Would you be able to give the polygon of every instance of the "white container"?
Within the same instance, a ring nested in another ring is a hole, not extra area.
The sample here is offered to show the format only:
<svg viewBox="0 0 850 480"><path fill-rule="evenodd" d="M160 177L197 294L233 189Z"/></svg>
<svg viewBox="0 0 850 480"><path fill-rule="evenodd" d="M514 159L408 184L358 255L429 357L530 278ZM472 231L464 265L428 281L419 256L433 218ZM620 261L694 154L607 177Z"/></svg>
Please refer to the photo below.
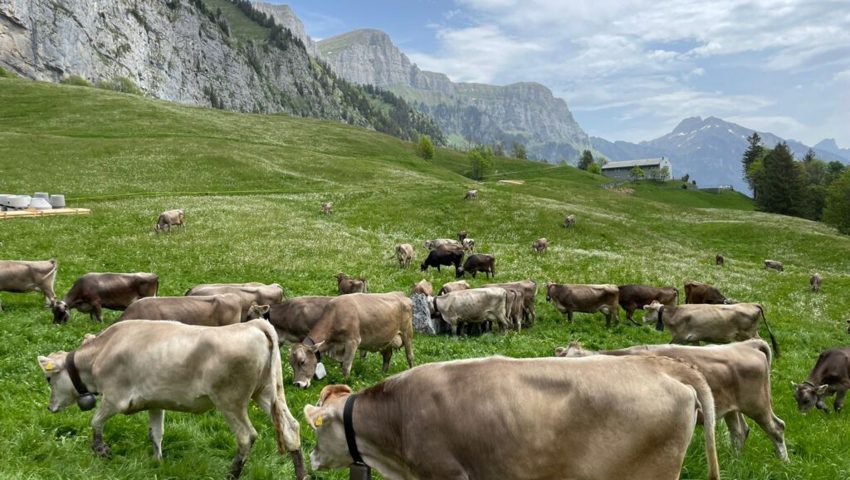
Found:
<svg viewBox="0 0 850 480"><path fill-rule="evenodd" d="M33 198L39 198L47 200L49 199L49 194L46 192L36 192L33 196Z"/></svg>
<svg viewBox="0 0 850 480"><path fill-rule="evenodd" d="M51 204L53 208L65 208L66 204L64 195L57 194L55 195L50 195L50 204Z"/></svg>
<svg viewBox="0 0 850 480"><path fill-rule="evenodd" d="M7 206L6 205L8 201L8 197L11 195L5 194L0 194L0 207L5 206Z"/></svg>
<svg viewBox="0 0 850 480"><path fill-rule="evenodd" d="M53 208L47 199L39 197L35 197L37 198L32 198L29 207L34 208L40 210L48 210Z"/></svg>
<svg viewBox="0 0 850 480"><path fill-rule="evenodd" d="M16 209L26 209L30 205L32 198L27 195L15 195L10 198L9 206Z"/></svg>

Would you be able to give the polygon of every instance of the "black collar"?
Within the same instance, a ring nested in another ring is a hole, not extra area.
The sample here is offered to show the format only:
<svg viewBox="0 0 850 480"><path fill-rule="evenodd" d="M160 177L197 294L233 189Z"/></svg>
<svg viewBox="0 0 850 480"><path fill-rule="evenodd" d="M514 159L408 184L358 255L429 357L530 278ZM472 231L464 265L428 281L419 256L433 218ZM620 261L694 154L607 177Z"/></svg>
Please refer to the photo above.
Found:
<svg viewBox="0 0 850 480"><path fill-rule="evenodd" d="M656 330L661 331L663 331L664 327L663 321L662 320L664 308L664 304L659 308L658 313L658 318L656 324Z"/></svg>
<svg viewBox="0 0 850 480"><path fill-rule="evenodd" d="M309 347L315 346L316 344L314 340L308 335L305 339L304 338L303 344ZM317 362L321 362L321 353L320 353L317 348L314 353L315 357L316 355Z"/></svg>
<svg viewBox="0 0 850 480"><path fill-rule="evenodd" d="M347 399L344 406L343 417L344 428L347 445L349 453L353 460L353 465L361 466L366 466L366 465L358 449L354 432L353 423L353 410L357 395L352 393Z"/></svg>
<svg viewBox="0 0 850 480"><path fill-rule="evenodd" d="M80 378L79 372L75 364L74 358L75 356L75 351L72 351L66 356L65 367L76 390L80 396L93 395L93 392L90 392Z"/></svg>

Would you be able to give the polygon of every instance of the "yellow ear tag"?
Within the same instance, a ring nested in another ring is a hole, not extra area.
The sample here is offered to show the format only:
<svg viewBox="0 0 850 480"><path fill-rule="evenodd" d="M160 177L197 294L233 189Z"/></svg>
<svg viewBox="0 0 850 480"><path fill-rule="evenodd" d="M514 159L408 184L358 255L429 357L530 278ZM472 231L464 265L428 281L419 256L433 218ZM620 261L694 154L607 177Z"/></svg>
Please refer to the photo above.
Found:
<svg viewBox="0 0 850 480"><path fill-rule="evenodd" d="M52 362L48 361L45 366L45 370L50 371L54 370L54 366Z"/></svg>
<svg viewBox="0 0 850 480"><path fill-rule="evenodd" d="M316 427L321 427L323 423L323 418L324 417L320 416L315 419L314 423Z"/></svg>

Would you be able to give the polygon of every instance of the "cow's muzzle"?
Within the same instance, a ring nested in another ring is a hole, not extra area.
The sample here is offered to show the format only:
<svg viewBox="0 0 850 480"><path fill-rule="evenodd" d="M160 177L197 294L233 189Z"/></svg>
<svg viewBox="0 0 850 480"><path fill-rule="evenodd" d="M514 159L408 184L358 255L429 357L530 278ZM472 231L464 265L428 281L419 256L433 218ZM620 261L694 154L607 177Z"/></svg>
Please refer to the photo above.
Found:
<svg viewBox="0 0 850 480"><path fill-rule="evenodd" d="M308 380L305 381L301 380L297 380L293 383L298 387L304 389L308 388L310 385L310 381Z"/></svg>

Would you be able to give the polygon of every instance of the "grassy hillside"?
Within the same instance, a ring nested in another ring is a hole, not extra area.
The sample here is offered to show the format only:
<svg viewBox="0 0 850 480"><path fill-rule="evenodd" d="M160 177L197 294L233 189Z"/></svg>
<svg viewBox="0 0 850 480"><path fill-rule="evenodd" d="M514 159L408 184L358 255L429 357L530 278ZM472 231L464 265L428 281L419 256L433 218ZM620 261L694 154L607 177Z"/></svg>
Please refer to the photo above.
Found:
<svg viewBox="0 0 850 480"><path fill-rule="evenodd" d="M413 145L381 134L334 123L285 117L236 114L183 106L87 88L0 78L0 192L65 192L69 205L92 208L92 216L0 221L0 257L11 259L59 259L57 290L62 295L79 275L92 271L151 271L160 274L162 295L179 295L196 283L258 281L282 283L291 295L334 294L336 271L368 276L372 291L406 290L423 276L439 286L454 275L398 269L391 255L395 243L412 242L422 258L421 241L468 230L482 252L496 254L499 281L529 278L576 283L639 283L680 286L689 278L713 283L734 300L762 302L784 352L774 363L773 390L777 414L786 421L791 464L783 465L773 455L771 442L754 424L743 456L733 456L723 426L718 437L724 479L850 478L850 420L846 415L798 414L788 382L803 380L822 349L845 343L850 281L850 239L819 223L753 212L747 200L713 195L640 184L631 195L603 189L604 179L574 169L500 158L489 180L478 185L462 175L469 170L463 155L440 149L433 164L415 157ZM55 327L38 294L1 294L4 310L0 316L0 452L0 478L222 478L236 446L220 414L167 414L163 463L153 461L147 437L147 415L113 418L104 433L114 452L111 460L96 459L89 451L91 414L72 408L57 415L47 412L48 389L35 361L35 355L76 348L85 333L103 329L78 313L69 324ZM464 338L415 336L416 363L497 354L522 357L551 356L553 348L576 338L592 349L669 342L669 333L623 324L606 331L601 316L578 314L570 325L538 295L539 324L523 332ZM247 479L289 478L292 464L275 454L273 434L266 416L253 407L251 417L260 434L246 468ZM301 392L290 386L291 370L286 365L287 400L302 424L305 452L312 447L313 437L300 411L307 402L314 404L323 385L342 382L339 365L331 364L328 378ZM356 360L350 384L357 390L382 380L378 355ZM155 236L152 226L159 211L184 208L186 230ZM695 435L682 478L706 478L700 435ZM825 278L822 294L807 292L808 276L818 270ZM787 271L781 274L761 269L763 258L783 259ZM530 243L543 235L553 244L544 255L531 254ZM569 232L560 226L566 213L575 213L579 222ZM479 188L479 201L463 202L462 195L470 187ZM334 201L334 216L321 216L320 202ZM392 374L405 370L403 355L393 357ZM346 472L314 474L319 479L347 479ZM726 255L726 268L713 267L715 253ZM525 179L524 185L499 185L498 179Z"/></svg>

